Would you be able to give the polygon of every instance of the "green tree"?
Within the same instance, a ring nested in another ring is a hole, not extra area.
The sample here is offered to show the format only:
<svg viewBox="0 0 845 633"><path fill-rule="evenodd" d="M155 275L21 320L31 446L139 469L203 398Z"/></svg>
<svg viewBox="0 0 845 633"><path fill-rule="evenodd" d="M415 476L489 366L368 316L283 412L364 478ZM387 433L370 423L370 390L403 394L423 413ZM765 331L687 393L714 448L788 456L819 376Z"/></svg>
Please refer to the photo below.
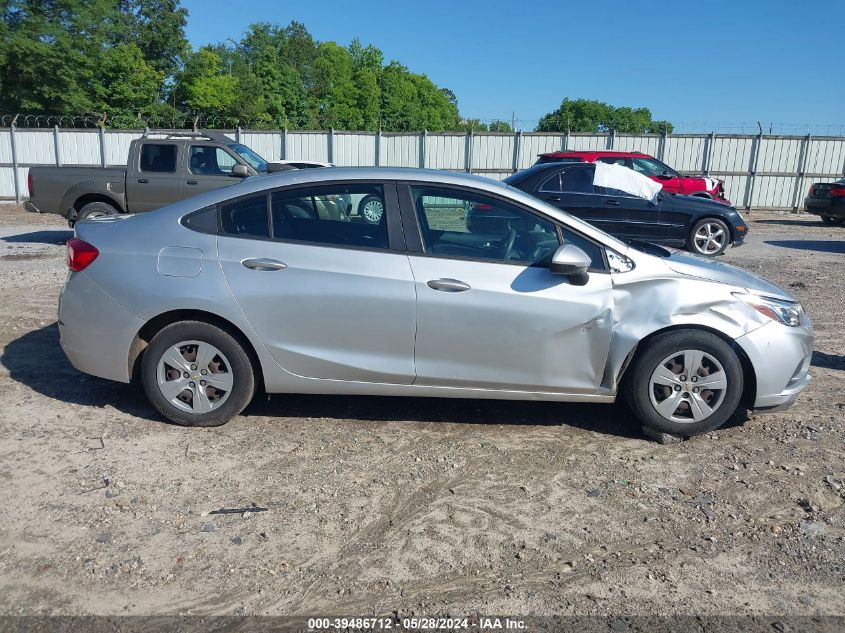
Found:
<svg viewBox="0 0 845 633"><path fill-rule="evenodd" d="M189 56L177 80L178 92L178 102L194 114L235 116L232 107L238 99L239 80L234 76L224 72L220 54L210 47L204 47Z"/></svg>
<svg viewBox="0 0 845 633"><path fill-rule="evenodd" d="M119 45L104 51L100 66L97 70L97 80L94 84L93 111L110 116L112 124L127 125L137 125L139 117L159 100L165 73L148 63L137 45L132 43Z"/></svg>
<svg viewBox="0 0 845 633"><path fill-rule="evenodd" d="M542 132L600 132L612 130L627 133L672 132L672 124L666 121L654 121L648 108L615 107L599 101L583 99L572 100L565 98L558 109L541 118L536 129Z"/></svg>
<svg viewBox="0 0 845 633"><path fill-rule="evenodd" d="M318 52L314 65L314 84L313 89L319 110L320 121L324 127L332 127L352 130L363 127L363 118L358 107L358 90L355 82L352 58L348 50L333 42L323 42L318 47Z"/></svg>

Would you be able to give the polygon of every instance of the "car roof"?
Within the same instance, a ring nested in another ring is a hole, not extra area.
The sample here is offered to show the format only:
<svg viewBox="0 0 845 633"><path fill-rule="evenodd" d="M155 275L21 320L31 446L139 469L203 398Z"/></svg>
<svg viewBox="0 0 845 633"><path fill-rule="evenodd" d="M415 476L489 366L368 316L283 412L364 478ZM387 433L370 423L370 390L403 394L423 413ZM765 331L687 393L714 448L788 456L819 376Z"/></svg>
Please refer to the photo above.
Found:
<svg viewBox="0 0 845 633"><path fill-rule="evenodd" d="M531 177L539 172L557 169L594 169L595 165L591 162L547 162L545 163L539 163L519 171L505 179L504 182L508 184L522 181Z"/></svg>
<svg viewBox="0 0 845 633"><path fill-rule="evenodd" d="M538 156L549 157L558 157L573 156L592 155L630 157L649 156L643 152L635 151L629 152L609 150L561 150L563 151L548 152L540 154Z"/></svg>

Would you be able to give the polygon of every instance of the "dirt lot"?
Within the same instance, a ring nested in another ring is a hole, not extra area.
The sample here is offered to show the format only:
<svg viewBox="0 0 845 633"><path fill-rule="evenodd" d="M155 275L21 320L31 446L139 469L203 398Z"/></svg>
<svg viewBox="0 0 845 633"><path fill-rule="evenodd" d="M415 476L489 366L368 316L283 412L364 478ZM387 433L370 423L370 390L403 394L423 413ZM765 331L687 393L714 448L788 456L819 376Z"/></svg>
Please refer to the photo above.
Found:
<svg viewBox="0 0 845 633"><path fill-rule="evenodd" d="M241 417L219 429L183 429L158 419L138 388L87 377L68 366L57 342L56 299L65 275L63 241L71 235L58 219L24 214L18 206L0 205L0 487L0 614L385 614L502 613L525 614L845 614L845 423L845 229L827 228L811 216L751 214L751 242L724 257L786 287L802 300L815 321L817 337L812 384L790 412L756 417L680 444L659 445L644 438L623 406L281 396L253 403ZM217 508L245 508L253 504L268 511L209 516Z"/></svg>

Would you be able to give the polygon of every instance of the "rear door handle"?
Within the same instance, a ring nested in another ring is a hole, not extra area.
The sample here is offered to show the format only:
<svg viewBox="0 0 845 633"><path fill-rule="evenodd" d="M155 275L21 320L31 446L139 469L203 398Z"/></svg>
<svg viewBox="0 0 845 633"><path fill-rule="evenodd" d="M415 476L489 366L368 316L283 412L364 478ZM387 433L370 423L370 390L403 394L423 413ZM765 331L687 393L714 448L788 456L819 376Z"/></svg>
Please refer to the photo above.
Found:
<svg viewBox="0 0 845 633"><path fill-rule="evenodd" d="M187 184L190 185L197 185L198 183L198 181L196 180L187 180Z"/></svg>
<svg viewBox="0 0 845 633"><path fill-rule="evenodd" d="M617 200L607 200L604 202L608 205L618 206L621 203Z"/></svg>
<svg viewBox="0 0 845 633"><path fill-rule="evenodd" d="M431 280L427 282L427 286L435 290L446 292L462 292L471 289L471 286L461 281L453 279L443 278L441 279Z"/></svg>
<svg viewBox="0 0 845 633"><path fill-rule="evenodd" d="M265 258L255 258L251 259L246 259L241 262L243 266L254 270L265 271L269 271L282 270L288 267L286 264L277 260Z"/></svg>
<svg viewBox="0 0 845 633"><path fill-rule="evenodd" d="M149 183L149 180L146 178L139 178L137 181L138 183L145 184Z"/></svg>
<svg viewBox="0 0 845 633"><path fill-rule="evenodd" d="M544 196L544 199L548 201L554 202L558 202L562 199L558 196L550 195L546 196Z"/></svg>

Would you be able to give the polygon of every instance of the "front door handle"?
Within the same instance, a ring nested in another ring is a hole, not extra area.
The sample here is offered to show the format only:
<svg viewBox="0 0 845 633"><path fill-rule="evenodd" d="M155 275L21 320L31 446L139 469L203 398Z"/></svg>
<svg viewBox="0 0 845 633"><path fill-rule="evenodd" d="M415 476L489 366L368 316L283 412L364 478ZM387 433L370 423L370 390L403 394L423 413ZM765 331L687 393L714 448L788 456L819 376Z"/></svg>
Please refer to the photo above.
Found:
<svg viewBox="0 0 845 633"><path fill-rule="evenodd" d="M607 200L604 202L608 205L618 206L621 203L617 200Z"/></svg>
<svg viewBox="0 0 845 633"><path fill-rule="evenodd" d="M558 202L561 200L560 196L548 195L549 196L544 196L544 199L548 201L554 202Z"/></svg>
<svg viewBox="0 0 845 633"><path fill-rule="evenodd" d="M265 258L255 258L251 259L246 259L241 262L243 266L254 270L265 271L269 271L282 270L288 267L287 265L277 260Z"/></svg>
<svg viewBox="0 0 845 633"><path fill-rule="evenodd" d="M138 183L145 184L149 183L149 180L146 178L139 178L137 181Z"/></svg>
<svg viewBox="0 0 845 633"><path fill-rule="evenodd" d="M197 185L198 183L198 181L196 180L187 180L187 184L190 185Z"/></svg>
<svg viewBox="0 0 845 633"><path fill-rule="evenodd" d="M435 290L446 292L462 292L471 289L470 285L458 280L445 278L440 279L427 281L427 286Z"/></svg>

